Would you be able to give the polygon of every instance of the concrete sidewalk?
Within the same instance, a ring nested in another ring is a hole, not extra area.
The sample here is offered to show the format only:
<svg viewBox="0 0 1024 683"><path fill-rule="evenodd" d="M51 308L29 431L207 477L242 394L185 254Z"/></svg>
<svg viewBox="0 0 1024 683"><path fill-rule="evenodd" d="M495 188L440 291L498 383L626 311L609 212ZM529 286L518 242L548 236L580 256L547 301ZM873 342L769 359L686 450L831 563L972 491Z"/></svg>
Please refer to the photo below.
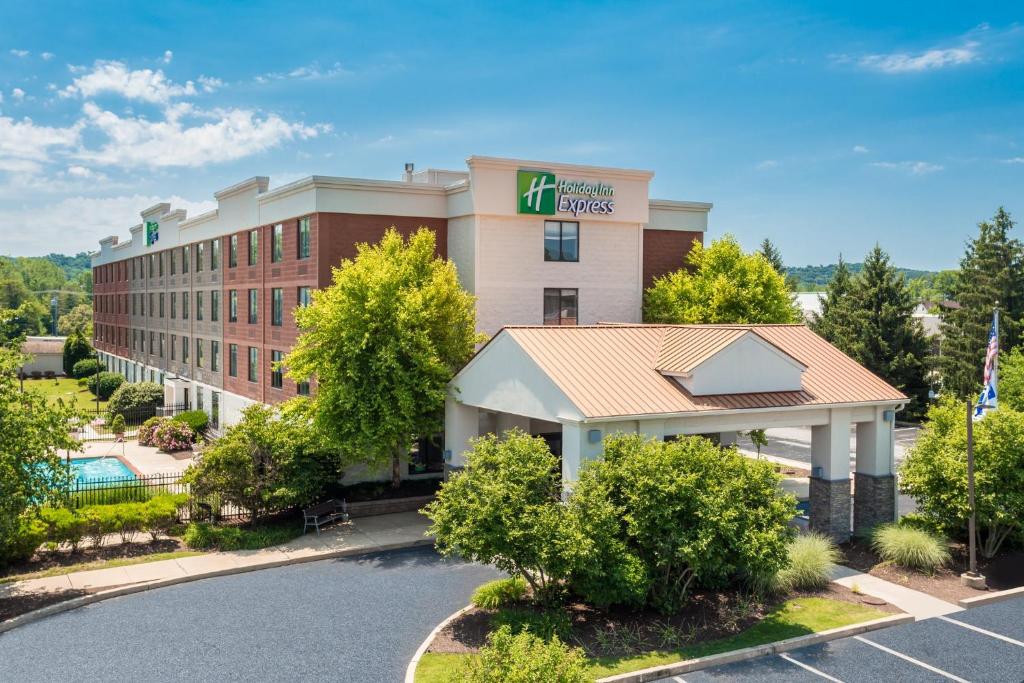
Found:
<svg viewBox="0 0 1024 683"><path fill-rule="evenodd" d="M849 588L855 585L865 594L884 600L920 620L948 614L963 610L959 606L929 595L841 565L835 565L832 572L833 582Z"/></svg>
<svg viewBox="0 0 1024 683"><path fill-rule="evenodd" d="M363 554L398 548L432 544L432 539L425 534L430 522L416 511L361 518L345 523L338 523L323 530L320 535L311 532L282 545L251 551L214 552L196 556L118 567L77 572L65 575L0 584L0 598L8 598L26 594L74 590L94 592L111 588L144 584L158 581L198 579L208 575L219 575L334 557Z"/></svg>

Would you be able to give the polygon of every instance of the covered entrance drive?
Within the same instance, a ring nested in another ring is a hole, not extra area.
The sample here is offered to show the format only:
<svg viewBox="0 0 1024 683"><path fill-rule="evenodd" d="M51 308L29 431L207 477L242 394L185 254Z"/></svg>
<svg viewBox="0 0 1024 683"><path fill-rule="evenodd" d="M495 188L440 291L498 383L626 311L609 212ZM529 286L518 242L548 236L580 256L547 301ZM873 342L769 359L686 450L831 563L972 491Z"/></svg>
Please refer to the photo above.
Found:
<svg viewBox="0 0 1024 683"><path fill-rule="evenodd" d="M718 435L723 446L733 442L738 430L809 425L812 430L812 474L810 486L810 527L845 542L853 529L859 532L896 517L893 433L895 415L907 398L802 325L726 326L601 325L574 327L512 327L503 329L451 380L446 408L445 454L449 467L462 467L469 440L481 434L519 428L536 435L560 434L563 482L570 490L583 461L601 456L603 437L617 432L640 433L660 440L680 435ZM856 428L855 494L851 502L850 425Z"/></svg>

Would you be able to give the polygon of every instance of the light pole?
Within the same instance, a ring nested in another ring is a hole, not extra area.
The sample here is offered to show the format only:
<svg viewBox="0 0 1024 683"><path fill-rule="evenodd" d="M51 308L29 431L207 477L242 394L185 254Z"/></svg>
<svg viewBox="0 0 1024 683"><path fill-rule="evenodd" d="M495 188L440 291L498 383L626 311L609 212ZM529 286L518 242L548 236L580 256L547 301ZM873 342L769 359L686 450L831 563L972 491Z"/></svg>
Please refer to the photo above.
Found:
<svg viewBox="0 0 1024 683"><path fill-rule="evenodd" d="M977 571L976 540L976 515L974 465L973 433L974 411L976 406L968 398L967 403L967 468L969 515L968 523L969 541L969 566L968 571L961 574L961 584L979 590L985 590L987 586L985 577ZM981 403L981 409L990 407Z"/></svg>

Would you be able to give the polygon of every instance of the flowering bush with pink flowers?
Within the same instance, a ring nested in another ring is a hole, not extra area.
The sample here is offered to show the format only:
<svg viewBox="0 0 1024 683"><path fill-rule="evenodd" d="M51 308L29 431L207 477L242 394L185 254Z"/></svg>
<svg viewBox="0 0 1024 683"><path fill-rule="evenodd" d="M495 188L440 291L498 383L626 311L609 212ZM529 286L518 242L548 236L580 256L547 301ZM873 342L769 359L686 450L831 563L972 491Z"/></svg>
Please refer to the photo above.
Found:
<svg viewBox="0 0 1024 683"><path fill-rule="evenodd" d="M144 422L140 427L138 433L138 441L140 446L156 446L154 439L156 429L162 424L168 420L168 418L162 417L151 417Z"/></svg>
<svg viewBox="0 0 1024 683"><path fill-rule="evenodd" d="M182 422L173 420L166 420L158 425L153 432L152 438L153 444L162 451L171 452L191 449L196 437L195 433L190 426Z"/></svg>

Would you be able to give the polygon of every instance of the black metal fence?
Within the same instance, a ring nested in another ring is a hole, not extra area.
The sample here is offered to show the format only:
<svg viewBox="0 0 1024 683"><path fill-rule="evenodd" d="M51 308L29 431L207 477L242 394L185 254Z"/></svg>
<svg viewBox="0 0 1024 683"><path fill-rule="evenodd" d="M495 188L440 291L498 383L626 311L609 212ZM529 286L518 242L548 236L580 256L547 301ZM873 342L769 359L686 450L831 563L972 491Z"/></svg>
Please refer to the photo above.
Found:
<svg viewBox="0 0 1024 683"><path fill-rule="evenodd" d="M189 502L181 511L181 521L233 521L249 518L249 511L221 500L216 495L196 499L191 496L189 485L176 474L158 474L135 477L119 477L101 478L73 482L67 494L69 507L78 508L93 505L133 502L143 502L161 494L189 494Z"/></svg>
<svg viewBox="0 0 1024 683"><path fill-rule="evenodd" d="M111 441L121 438L129 439L134 438L138 435L139 427L148 419L155 416L172 417L188 410L188 406L184 404L175 404L166 406L144 406L127 410L121 412L126 427L122 433L116 433L113 428L113 420L110 415L105 413L95 416L90 416L73 426L73 433L79 441Z"/></svg>

